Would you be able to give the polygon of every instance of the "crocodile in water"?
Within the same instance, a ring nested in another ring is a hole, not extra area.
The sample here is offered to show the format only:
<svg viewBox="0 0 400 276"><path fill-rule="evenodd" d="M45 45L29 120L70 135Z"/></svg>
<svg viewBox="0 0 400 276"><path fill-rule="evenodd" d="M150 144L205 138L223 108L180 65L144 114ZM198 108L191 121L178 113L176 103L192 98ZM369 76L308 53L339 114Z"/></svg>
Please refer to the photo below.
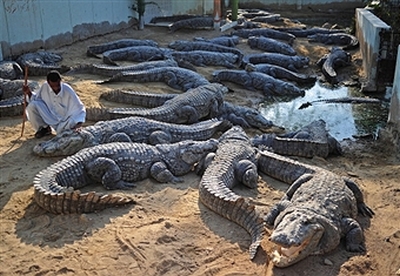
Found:
<svg viewBox="0 0 400 276"><path fill-rule="evenodd" d="M81 149L101 144L113 142L138 142L152 144L152 145L164 143L173 143L185 140L206 140L211 138L219 132L224 132L233 125L227 121L223 121L215 119L211 119L188 125L168 123L140 117L128 117L114 120L96 122L96 124L82 128L78 131L70 130L65 130L49 140L38 144L33 148L33 152L37 155L47 157L72 155Z"/></svg>
<svg viewBox="0 0 400 276"><path fill-rule="evenodd" d="M382 103L382 101L378 99L374 98L358 97L340 97L342 98L338 98L322 99L304 103L299 107L299 109L303 109L313 105L313 103L339 103L358 104L364 104L362 103L369 104L378 104Z"/></svg>
<svg viewBox="0 0 400 276"><path fill-rule="evenodd" d="M214 156L207 156L206 161L207 166L200 181L199 188L199 196L202 203L209 208L220 215L240 225L250 233L252 240L249 250L250 258L253 259L261 242L265 231L262 219L259 214L254 205L250 203L243 197L235 194L232 190L236 183L241 183L251 188L257 187L258 175L255 149L251 145L250 141L245 132L239 127L233 127L221 136L217 151Z"/></svg>
<svg viewBox="0 0 400 276"><path fill-rule="evenodd" d="M347 251L364 252L365 248L363 231L356 219L358 213L367 216L372 217L374 213L364 202L363 195L356 183L332 172L318 167L304 164L282 156L266 151L261 151L258 156L258 168L261 172L285 182L291 185L279 202L271 208L265 218L267 225L273 227L269 240L277 246L271 255L272 263L278 267L286 267L298 262L310 255L329 253L339 245L341 239L345 238Z"/></svg>
<svg viewBox="0 0 400 276"><path fill-rule="evenodd" d="M205 141L186 141L170 144L160 144L155 146L143 143L123 143L119 142L104 144L84 149L73 155L61 160L38 173L34 180L34 198L38 205L50 212L58 214L79 213L85 213L132 202L131 198L105 194L101 194L93 191L83 193L77 190L92 183L102 183L106 189L126 189L134 187L135 182L151 177L160 182L182 182L180 176L190 172L195 164L203 159L208 153L216 150L219 141L213 139Z"/></svg>

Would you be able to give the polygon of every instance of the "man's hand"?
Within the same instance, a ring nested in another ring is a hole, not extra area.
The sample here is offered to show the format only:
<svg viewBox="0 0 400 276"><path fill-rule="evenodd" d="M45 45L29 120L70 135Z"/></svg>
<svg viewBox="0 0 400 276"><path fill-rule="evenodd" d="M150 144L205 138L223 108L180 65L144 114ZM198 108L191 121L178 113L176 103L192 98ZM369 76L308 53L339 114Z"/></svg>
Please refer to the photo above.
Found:
<svg viewBox="0 0 400 276"><path fill-rule="evenodd" d="M27 85L23 85L23 90L24 94L28 96L30 99L32 95L32 92L29 86Z"/></svg>

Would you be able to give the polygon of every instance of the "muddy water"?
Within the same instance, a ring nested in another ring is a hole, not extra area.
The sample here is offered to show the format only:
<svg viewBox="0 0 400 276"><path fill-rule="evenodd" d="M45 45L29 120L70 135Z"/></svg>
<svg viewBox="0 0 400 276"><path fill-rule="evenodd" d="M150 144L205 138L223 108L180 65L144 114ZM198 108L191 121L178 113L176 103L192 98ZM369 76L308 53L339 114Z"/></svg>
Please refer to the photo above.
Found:
<svg viewBox="0 0 400 276"><path fill-rule="evenodd" d="M307 108L299 109L304 103L324 99L328 99L344 97L361 97L358 88L346 87L331 88L322 86L318 81L314 86L306 90L305 96L294 99L288 102L265 102L261 104L260 109L264 116L276 124L284 127L289 131L295 130L309 123L314 120L323 119L326 123L330 134L340 141L344 139L355 139L353 137L369 135L376 137L378 129L385 126L388 114L388 107L386 103L378 104L365 104L333 103L315 102Z"/></svg>

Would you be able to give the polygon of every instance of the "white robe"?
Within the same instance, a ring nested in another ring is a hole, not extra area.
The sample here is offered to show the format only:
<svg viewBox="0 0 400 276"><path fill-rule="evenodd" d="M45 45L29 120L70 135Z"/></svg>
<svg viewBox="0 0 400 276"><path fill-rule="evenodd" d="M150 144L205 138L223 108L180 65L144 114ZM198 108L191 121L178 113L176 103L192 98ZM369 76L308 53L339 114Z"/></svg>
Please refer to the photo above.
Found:
<svg viewBox="0 0 400 276"><path fill-rule="evenodd" d="M79 122L85 122L86 110L83 104L71 86L67 83L61 82L61 91L56 95L46 81L36 92L32 92L32 95L28 102L26 110L27 117L36 131L42 126L50 126L58 133L65 129L71 129Z"/></svg>

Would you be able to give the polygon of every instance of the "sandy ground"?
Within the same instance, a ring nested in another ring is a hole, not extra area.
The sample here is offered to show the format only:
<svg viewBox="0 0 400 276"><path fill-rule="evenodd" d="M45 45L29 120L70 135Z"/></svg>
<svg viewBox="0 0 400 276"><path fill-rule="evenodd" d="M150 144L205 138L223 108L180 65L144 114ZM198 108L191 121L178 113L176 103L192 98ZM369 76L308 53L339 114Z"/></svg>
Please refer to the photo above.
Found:
<svg viewBox="0 0 400 276"><path fill-rule="evenodd" d="M377 214L371 221L359 218L365 231L367 254L347 253L343 244L328 254L321 256L312 256L286 269L272 268L266 253L271 249L266 237L254 260L249 260L247 250L250 243L250 236L244 229L208 209L199 201L198 190L199 177L192 173L184 176L184 184L159 184L152 180L143 180L133 190L123 192L134 198L137 204L81 215L53 215L39 208L32 198L33 193L32 182L38 172L61 158L40 158L33 155L32 148L39 141L33 137L34 132L28 121L21 139L22 117L0 118L1 155L0 196L0 275L283 275L395 275L400 268L400 163L391 146L370 140L342 141L344 155L337 157L304 159L294 158L303 162L320 166L355 180L363 190L367 203ZM73 65L83 62L101 62L85 55L87 46L122 38L155 39L163 48L171 41L178 39L191 39L195 36L213 37L220 34L212 31L180 31L170 35L163 27L146 27L144 31L129 30L94 38L55 50L63 55L65 65ZM139 85L124 83L105 85L92 84L92 81L104 78L92 75L74 75L63 78L74 87L86 106L111 106L112 104L98 101L100 94L114 87L126 87L137 90L165 93L176 92L162 83ZM235 192L252 200L263 213L281 198L288 186L265 175L260 175L259 186L253 190L237 187ZM236 93L228 95L229 100L244 105L252 105L263 97L259 92L249 92L229 83ZM329 51L323 45L311 45L303 40L297 40L294 45L301 54L309 56L313 62ZM353 51L354 64L345 75L362 74L358 66L360 62L358 51ZM199 72L209 76L212 68L198 68ZM106 192L101 186L94 186L89 189ZM315 66L310 66L309 72L320 73ZM238 47L248 51L247 45L243 41ZM44 78L31 78L42 82Z"/></svg>

